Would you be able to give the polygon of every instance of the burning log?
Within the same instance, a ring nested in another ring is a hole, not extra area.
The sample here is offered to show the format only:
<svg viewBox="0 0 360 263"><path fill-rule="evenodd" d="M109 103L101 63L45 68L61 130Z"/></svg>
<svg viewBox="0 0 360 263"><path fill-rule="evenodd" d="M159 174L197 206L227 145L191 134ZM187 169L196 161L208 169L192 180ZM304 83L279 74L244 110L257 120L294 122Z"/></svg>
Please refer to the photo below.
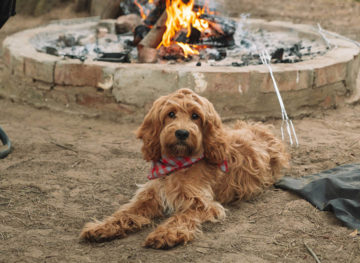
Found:
<svg viewBox="0 0 360 263"><path fill-rule="evenodd" d="M182 49L179 45L175 44L173 44L168 47L161 46L161 47L158 52L158 56L166 60L176 60L181 59L184 57L184 53Z"/></svg>
<svg viewBox="0 0 360 263"><path fill-rule="evenodd" d="M164 33L166 29L165 23L167 19L167 14L168 13L164 12L163 13L155 25L149 32L146 36L139 44L139 46L145 46L153 48L155 48L160 44Z"/></svg>
<svg viewBox="0 0 360 263"><path fill-rule="evenodd" d="M185 31L180 31L176 37L175 35L175 41L178 42L193 44L196 44L200 42L201 34L201 32L197 29L192 27L191 30L190 36L188 38L187 36L187 32Z"/></svg>
<svg viewBox="0 0 360 263"><path fill-rule="evenodd" d="M230 19L225 18L210 14L205 13L199 16L201 17L199 18L207 20L212 28L217 32L222 35L228 36L232 36L235 33L236 29L236 22Z"/></svg>
<svg viewBox="0 0 360 263"><path fill-rule="evenodd" d="M165 11L166 5L164 0L160 0L162 1L158 1L157 5L156 3L156 8L150 12L150 13L146 18L144 21L145 24L151 26L155 24L159 18L163 13Z"/></svg>
<svg viewBox="0 0 360 263"><path fill-rule="evenodd" d="M136 27L134 31L134 37L132 45L135 46L137 46L140 42L141 40L145 38L145 37L149 32L152 29L145 25L140 25Z"/></svg>
<svg viewBox="0 0 360 263"><path fill-rule="evenodd" d="M234 46L235 42L233 36L211 36L209 37L200 39L200 41L195 44L200 45L215 48L219 48L230 47Z"/></svg>
<svg viewBox="0 0 360 263"><path fill-rule="evenodd" d="M138 49L138 53L139 61L143 63L152 63L156 62L157 58L157 51L156 49L161 42L162 40L163 35L166 29L165 23L167 19L167 14L168 13L164 12L163 13L156 23L146 36L145 38L141 40L137 47Z"/></svg>
<svg viewBox="0 0 360 263"><path fill-rule="evenodd" d="M138 61L141 63L155 63L157 62L158 54L158 50L154 48L146 47L142 47L140 51L139 49L138 56Z"/></svg>

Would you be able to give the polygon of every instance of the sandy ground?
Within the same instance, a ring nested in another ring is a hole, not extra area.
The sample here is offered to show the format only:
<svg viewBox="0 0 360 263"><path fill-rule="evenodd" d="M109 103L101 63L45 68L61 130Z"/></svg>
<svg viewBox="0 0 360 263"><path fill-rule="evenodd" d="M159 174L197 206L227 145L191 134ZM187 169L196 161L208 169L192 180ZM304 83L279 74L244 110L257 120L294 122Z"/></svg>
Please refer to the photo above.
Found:
<svg viewBox="0 0 360 263"><path fill-rule="evenodd" d="M142 245L146 237L161 220L156 221L154 225L126 238L98 244L80 243L78 236L83 224L93 218L101 219L129 200L139 184L146 182L146 174L150 165L142 160L140 152L141 142L136 140L133 132L138 124L121 124L101 119L85 118L78 115L39 109L0 97L0 123L14 142L14 150L6 159L0 160L0 262L316 262L305 248L304 243L313 249L322 262L360 262L360 236L350 236L351 230L345 227L329 212L318 211L307 202L290 193L272 188L253 200L237 202L227 207L227 218L222 222L215 224L204 224L202 236L187 245L164 251L146 249ZM315 113L310 117L294 120L301 147L291 149L292 167L285 175L298 177L314 173L343 164L360 162L360 104ZM353 1L316 0L284 1L242 0L233 5L233 15L243 12L252 12L254 17L289 20L307 23L320 22L327 28L360 40L360 4ZM18 17L27 23L12 21L1 31L0 38L23 27L31 27L48 20L50 16L37 19ZM267 121L275 125L275 132L279 135L280 121Z"/></svg>

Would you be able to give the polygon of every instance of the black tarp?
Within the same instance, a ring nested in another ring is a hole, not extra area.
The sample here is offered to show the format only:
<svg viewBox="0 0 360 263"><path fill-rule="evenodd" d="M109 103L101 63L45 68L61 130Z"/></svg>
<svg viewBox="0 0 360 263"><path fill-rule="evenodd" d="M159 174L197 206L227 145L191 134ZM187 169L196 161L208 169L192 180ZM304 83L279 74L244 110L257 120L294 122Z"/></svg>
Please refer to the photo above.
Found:
<svg viewBox="0 0 360 263"><path fill-rule="evenodd" d="M15 10L16 0L0 0L0 28L2 27L11 16L15 15Z"/></svg>
<svg viewBox="0 0 360 263"><path fill-rule="evenodd" d="M299 178L284 177L274 186L284 189L289 190L299 195L311 203L317 208L323 211L332 211L338 219L340 219L344 224L350 228L360 230L360 164L351 164L338 167L312 175Z"/></svg>

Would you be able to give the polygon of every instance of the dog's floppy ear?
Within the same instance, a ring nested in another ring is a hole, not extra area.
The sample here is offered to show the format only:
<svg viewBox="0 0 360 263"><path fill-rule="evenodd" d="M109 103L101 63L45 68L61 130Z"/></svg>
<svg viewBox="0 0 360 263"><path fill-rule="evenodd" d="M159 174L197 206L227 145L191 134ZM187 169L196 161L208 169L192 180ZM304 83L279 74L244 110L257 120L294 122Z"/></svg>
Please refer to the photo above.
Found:
<svg viewBox="0 0 360 263"><path fill-rule="evenodd" d="M219 164L226 160L227 156L227 145L226 141L225 134L220 117L215 110L213 105L207 99L203 98L203 104L205 115L203 137L204 135L203 143L204 151L204 155L207 161L214 164Z"/></svg>
<svg viewBox="0 0 360 263"><path fill-rule="evenodd" d="M160 137L161 127L161 122L159 114L161 107L164 103L166 97L161 97L155 101L152 106L150 110L146 115L142 123L136 132L137 138L142 139L143 143L142 149L143 157L146 161L152 161L152 160L156 161L160 159L161 155Z"/></svg>

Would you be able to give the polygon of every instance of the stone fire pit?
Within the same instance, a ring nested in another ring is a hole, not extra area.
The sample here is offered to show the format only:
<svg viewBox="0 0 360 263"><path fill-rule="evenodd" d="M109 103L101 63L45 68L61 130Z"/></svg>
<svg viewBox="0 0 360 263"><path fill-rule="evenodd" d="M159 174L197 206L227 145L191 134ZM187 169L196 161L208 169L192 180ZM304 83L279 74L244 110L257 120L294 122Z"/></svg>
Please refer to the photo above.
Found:
<svg viewBox="0 0 360 263"><path fill-rule="evenodd" d="M64 58L38 52L33 44L34 39L41 35L78 29L86 30L97 26L100 21L94 18L55 22L49 25L20 32L6 38L3 44L3 57L8 69L9 80L16 84L23 79L32 80L26 85L11 85L13 96L25 97L26 89L31 89L38 102L47 105L54 101L67 107L78 105L107 111L130 118L144 113L156 98L180 88L187 87L210 99L222 116L226 118L237 117L262 119L272 117L280 117L280 109L268 69L263 65L255 65L239 67L207 64L196 66L196 62L169 64L112 63L87 60L83 62L75 59ZM357 81L360 65L359 48L352 42L330 36L327 37L334 47L320 55L305 61L289 64L272 64L273 70L288 113L293 117L311 113L315 110L335 107L344 103L358 92L360 85ZM296 34L300 38L326 44L315 27L275 21L269 22L250 18L249 22L251 26L273 31Z"/></svg>

